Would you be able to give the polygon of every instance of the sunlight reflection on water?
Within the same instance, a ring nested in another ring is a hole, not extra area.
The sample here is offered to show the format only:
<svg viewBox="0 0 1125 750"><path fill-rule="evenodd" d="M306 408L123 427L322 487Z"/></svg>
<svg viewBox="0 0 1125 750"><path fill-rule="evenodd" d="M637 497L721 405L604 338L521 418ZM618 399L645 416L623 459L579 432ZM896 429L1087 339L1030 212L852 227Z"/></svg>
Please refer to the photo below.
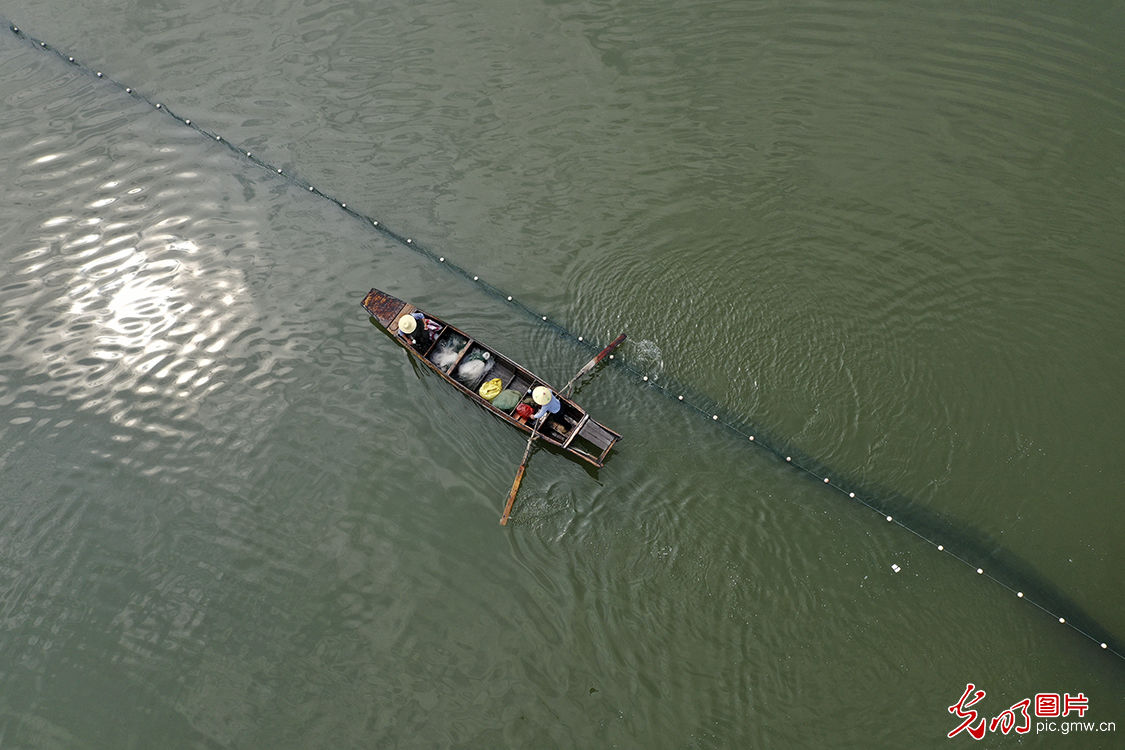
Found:
<svg viewBox="0 0 1125 750"><path fill-rule="evenodd" d="M225 360L227 343L253 314L244 272L230 263L210 232L200 230L201 220L184 209L197 203L192 193L199 186L182 187L183 171L149 169L106 180L103 174L93 191L74 191L54 204L52 213L24 238L28 247L10 260L4 312L4 349L24 362L24 375L16 388L33 403L60 397L94 413L108 414L123 424L144 421L130 416L143 401L178 400L180 418L196 412L201 399L224 384L224 372L235 368ZM109 169L128 170L129 164L109 165L102 158L79 160L53 150L49 164L66 172L66 183L91 183L90 172ZM25 164L48 163L41 157L28 160ZM178 183L174 190L165 183L170 177Z"/></svg>

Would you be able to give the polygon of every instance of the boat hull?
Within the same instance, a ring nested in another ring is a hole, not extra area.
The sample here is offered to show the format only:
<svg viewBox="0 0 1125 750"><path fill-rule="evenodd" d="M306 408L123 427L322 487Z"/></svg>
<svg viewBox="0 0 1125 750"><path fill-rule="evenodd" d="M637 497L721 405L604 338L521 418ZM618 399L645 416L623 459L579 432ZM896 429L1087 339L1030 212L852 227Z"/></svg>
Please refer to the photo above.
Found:
<svg viewBox="0 0 1125 750"><path fill-rule="evenodd" d="M364 298L362 305L376 323L417 360L442 378L465 396L502 420L527 434L532 432L531 420L519 416L515 407L502 410L479 393L480 384L499 377L503 389L518 393L520 403L530 403L528 393L536 386L545 385L557 394L557 389L525 368L441 319L403 300L373 288ZM601 467L610 451L621 435L592 419L587 412L570 399L559 396L561 411L544 420L538 433L541 440L597 467ZM419 312L423 318L409 336L398 329L398 321L402 316Z"/></svg>

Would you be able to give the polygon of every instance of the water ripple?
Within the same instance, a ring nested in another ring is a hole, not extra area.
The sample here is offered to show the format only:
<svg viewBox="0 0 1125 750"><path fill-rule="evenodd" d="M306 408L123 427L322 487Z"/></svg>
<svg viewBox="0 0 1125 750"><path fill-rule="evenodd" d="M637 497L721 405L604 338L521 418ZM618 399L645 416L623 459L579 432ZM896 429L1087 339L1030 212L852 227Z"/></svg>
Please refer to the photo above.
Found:
<svg viewBox="0 0 1125 750"><path fill-rule="evenodd" d="M509 534L494 524L525 441L410 362L366 321L354 303L372 284L386 287L447 316L553 379L566 379L589 353L369 231L103 83L5 35L1 106L0 339L0 640L4 745L209 746L802 746L838 744L904 746L946 730L932 697L973 671L1009 675L1012 690L1072 676L1100 695L1121 691L1044 623L964 580L959 565L808 481L673 401L649 398L630 373L606 367L580 394L594 413L627 435L603 471L586 471L550 451L536 451ZM898 488L909 502L968 518L991 546L1036 547L1036 567L1101 609L1112 609L1113 529L1114 472L1112 428L1090 436L1121 399L1113 377L1121 190L1122 80L1115 26L1082 9L900 7L886 2L650 4L643 12L615 3L369 5L296 0L263 10L212 3L141 7L74 20L47 2L25 10L46 34L241 144L414 234L579 332L606 340L627 329L626 357L658 381L676 379L873 486ZM908 721L885 721L852 689L858 680L889 686Z"/></svg>

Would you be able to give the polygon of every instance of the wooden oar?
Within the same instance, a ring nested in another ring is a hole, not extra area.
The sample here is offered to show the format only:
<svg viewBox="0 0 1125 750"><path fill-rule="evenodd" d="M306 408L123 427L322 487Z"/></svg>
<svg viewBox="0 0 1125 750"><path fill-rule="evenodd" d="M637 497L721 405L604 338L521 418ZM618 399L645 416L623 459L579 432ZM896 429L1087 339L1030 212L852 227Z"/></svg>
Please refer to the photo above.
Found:
<svg viewBox="0 0 1125 750"><path fill-rule="evenodd" d="M531 435L526 446L525 451L509 494L500 521L500 525L506 525L517 493L526 469L533 443L538 436L538 426L545 417L535 422Z"/></svg>
<svg viewBox="0 0 1125 750"><path fill-rule="evenodd" d="M528 463L533 443L538 436L538 427L546 417L546 415L535 422L514 481L506 502L500 521L500 525L506 525ZM559 394L565 396L566 391L582 376L587 373L599 362L621 343L627 337L624 332L579 370L577 373Z"/></svg>
<svg viewBox="0 0 1125 750"><path fill-rule="evenodd" d="M571 389L578 379L587 373L619 345L625 340L626 334L622 333L612 342L584 366L578 372L563 388L560 392L560 395L566 396L567 392Z"/></svg>

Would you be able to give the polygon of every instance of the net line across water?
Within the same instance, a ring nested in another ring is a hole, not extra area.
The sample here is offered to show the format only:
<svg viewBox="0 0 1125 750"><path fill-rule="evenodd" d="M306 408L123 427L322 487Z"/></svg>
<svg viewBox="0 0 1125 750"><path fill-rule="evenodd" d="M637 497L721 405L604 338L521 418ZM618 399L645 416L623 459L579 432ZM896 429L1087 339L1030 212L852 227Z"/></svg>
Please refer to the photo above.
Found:
<svg viewBox="0 0 1125 750"><path fill-rule="evenodd" d="M750 425L740 416L726 413L710 399L693 393L673 380L662 377L660 383L626 360L610 355L609 359L642 386L654 390L692 410L747 442L772 454L780 460L894 524L981 576L989 580L1125 662L1125 653L1092 618L1078 616L1087 622L1077 623L1063 615L1058 603L1037 601L1011 580L1012 576L988 571L967 559L971 555L963 551L959 554L940 541L935 530L943 524L941 520L906 508L891 513L886 504L877 502L872 494L865 499L848 487L849 483L841 479L832 480L832 473L811 458L785 448L782 441L772 439ZM294 174L273 165L251 152L171 110L166 104L155 100L87 65L42 40L32 37L14 23L0 17L13 35L44 52L51 53L64 62L189 127L215 143L221 144L243 159L285 180L304 191L335 204L348 215L454 274L471 281L488 294L512 306L550 328L558 335L594 352L603 348L590 338L575 333L549 316L533 309L508 292L493 285L442 255L397 232L371 216L359 211ZM962 544L979 555L986 555L983 544Z"/></svg>

